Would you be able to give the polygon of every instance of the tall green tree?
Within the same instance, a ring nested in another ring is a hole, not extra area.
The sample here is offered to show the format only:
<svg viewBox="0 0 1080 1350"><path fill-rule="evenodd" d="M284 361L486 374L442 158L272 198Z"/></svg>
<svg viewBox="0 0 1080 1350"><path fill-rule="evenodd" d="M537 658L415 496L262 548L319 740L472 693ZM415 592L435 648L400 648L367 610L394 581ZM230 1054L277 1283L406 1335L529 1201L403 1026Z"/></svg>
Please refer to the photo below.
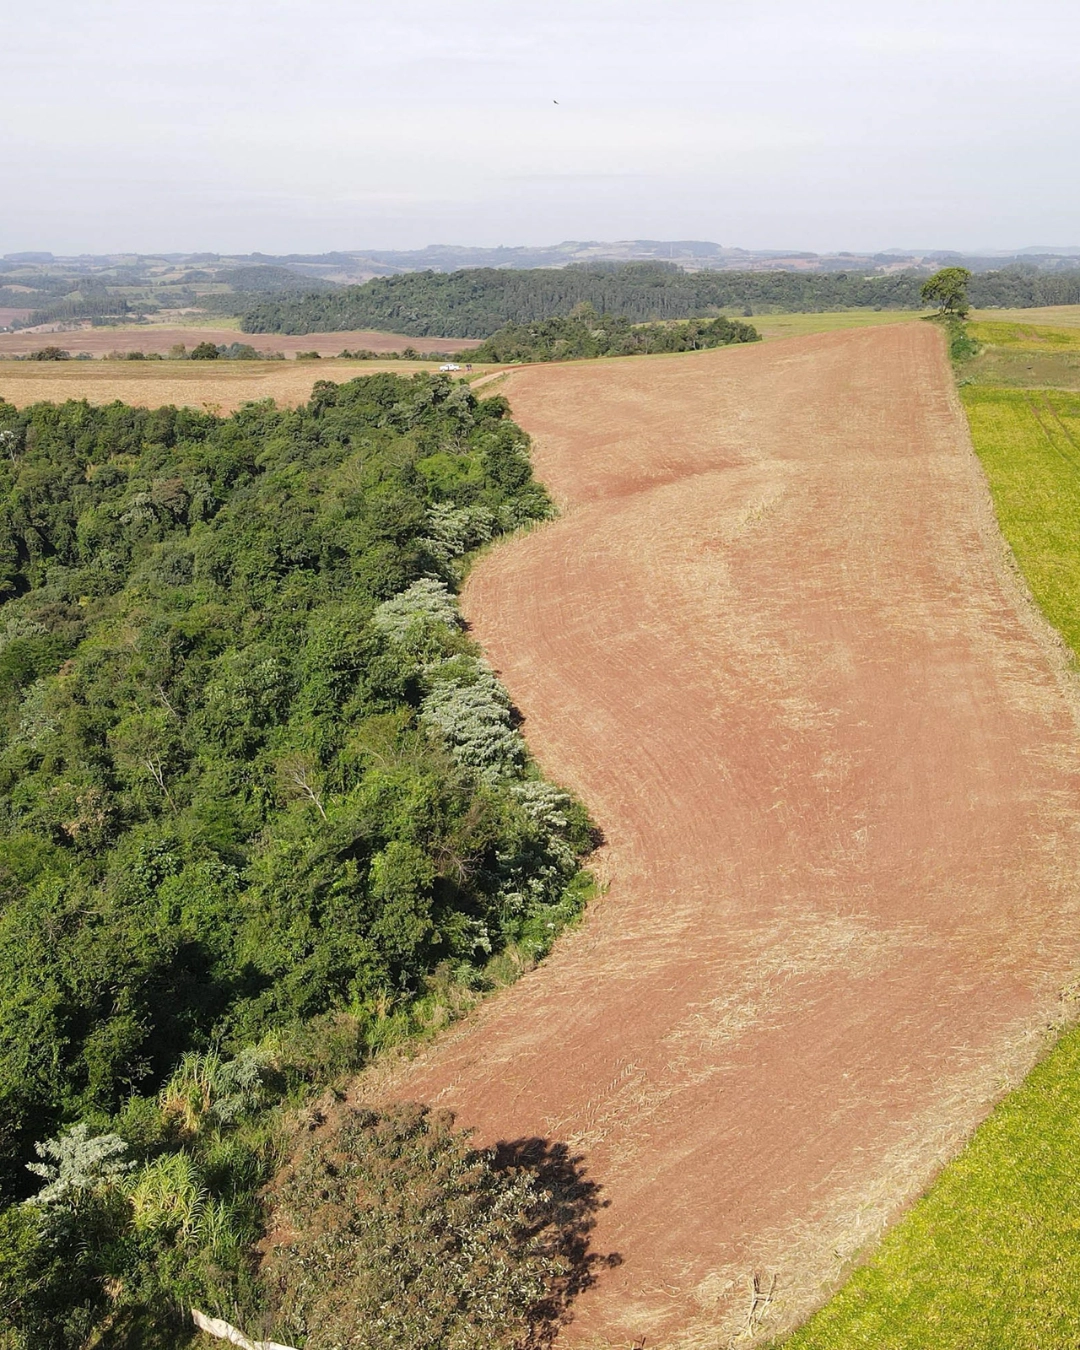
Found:
<svg viewBox="0 0 1080 1350"><path fill-rule="evenodd" d="M969 307L967 291L972 275L968 269L961 267L948 267L940 270L929 278L921 287L920 294L924 302L937 306L940 314L961 318L966 317Z"/></svg>

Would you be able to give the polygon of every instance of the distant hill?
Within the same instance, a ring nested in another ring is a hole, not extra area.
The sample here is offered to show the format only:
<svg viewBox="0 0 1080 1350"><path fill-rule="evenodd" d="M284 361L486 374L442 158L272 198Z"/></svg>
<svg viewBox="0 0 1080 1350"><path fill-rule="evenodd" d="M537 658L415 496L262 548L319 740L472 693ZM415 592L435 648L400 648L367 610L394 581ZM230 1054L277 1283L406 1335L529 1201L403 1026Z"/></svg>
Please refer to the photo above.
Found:
<svg viewBox="0 0 1080 1350"><path fill-rule="evenodd" d="M962 265L977 273L1021 263L1039 270L1053 271L1076 266L1076 248L1029 247L1012 253L977 255L952 251L892 249L874 254L847 252L824 254L798 250L751 250L698 240L637 240L615 241L569 241L547 246L503 246L491 248L456 245L433 245L417 250L367 250L319 255L290 255L277 259L264 255L252 255L252 261L279 263L313 275L317 272L340 281L411 271L449 272L475 268L524 269L558 268L599 263L666 262L687 270L829 272L857 271L866 275L882 275L899 270L932 271L946 264Z"/></svg>
<svg viewBox="0 0 1080 1350"><path fill-rule="evenodd" d="M1080 255L1080 245L1033 245L1010 251L985 252L932 249L891 248L874 252L844 251L825 253L795 249L750 249L708 241L634 239L617 241L565 241L549 245L474 246L436 243L419 249L359 249L284 254L188 252L149 254L105 254L55 255L46 251L9 252L0 257L0 271L32 267L47 267L83 275L120 270L141 274L178 267L205 267L223 276L231 269L244 266L285 268L302 275L312 271L349 273L366 264L389 270L452 270L484 266L524 268L571 266L578 263L649 261L672 262L684 267L717 267L732 270L784 269L799 270L841 270L854 267L876 269L912 266L926 270L947 261L960 261L976 270L998 269L1021 259L1046 271L1065 265Z"/></svg>

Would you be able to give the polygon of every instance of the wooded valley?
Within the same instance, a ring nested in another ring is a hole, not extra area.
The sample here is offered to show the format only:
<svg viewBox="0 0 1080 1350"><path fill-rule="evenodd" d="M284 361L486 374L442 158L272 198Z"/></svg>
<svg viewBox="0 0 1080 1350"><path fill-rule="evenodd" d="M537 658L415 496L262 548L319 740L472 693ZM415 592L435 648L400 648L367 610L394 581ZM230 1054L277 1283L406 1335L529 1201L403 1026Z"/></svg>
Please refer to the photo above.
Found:
<svg viewBox="0 0 1080 1350"><path fill-rule="evenodd" d="M550 502L531 476L527 441L498 397L483 401L443 377L377 375L341 386L319 384L309 405L293 412L255 404L226 419L184 409L0 404L0 880L0 1308L27 1347L81 1345L99 1324L202 1304L251 1322L267 1299L253 1272L263 1217L259 1191L281 1160L283 1109L363 1063L374 1047L434 1025L541 954L582 905L591 828L581 807L532 768L507 695L464 631L453 596L468 554L499 535L549 515Z"/></svg>

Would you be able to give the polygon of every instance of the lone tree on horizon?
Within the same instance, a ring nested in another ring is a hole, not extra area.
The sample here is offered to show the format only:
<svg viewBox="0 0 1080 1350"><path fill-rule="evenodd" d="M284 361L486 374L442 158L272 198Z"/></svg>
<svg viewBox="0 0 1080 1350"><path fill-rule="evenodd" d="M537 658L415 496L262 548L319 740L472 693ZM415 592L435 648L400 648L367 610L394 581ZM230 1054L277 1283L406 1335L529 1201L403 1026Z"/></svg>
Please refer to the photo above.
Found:
<svg viewBox="0 0 1080 1350"><path fill-rule="evenodd" d="M967 287L972 275L968 269L954 266L941 269L926 280L920 291L921 298L927 303L937 305L939 314L962 318L967 316L969 310Z"/></svg>

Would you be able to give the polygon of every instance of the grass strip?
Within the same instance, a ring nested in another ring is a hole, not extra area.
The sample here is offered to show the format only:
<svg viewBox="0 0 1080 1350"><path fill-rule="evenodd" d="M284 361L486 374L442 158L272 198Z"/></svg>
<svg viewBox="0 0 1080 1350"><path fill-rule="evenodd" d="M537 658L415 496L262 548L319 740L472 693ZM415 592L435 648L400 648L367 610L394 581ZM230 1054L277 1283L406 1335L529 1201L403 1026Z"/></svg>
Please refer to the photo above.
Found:
<svg viewBox="0 0 1080 1350"><path fill-rule="evenodd" d="M959 391L968 417L975 448L987 474L999 524L1038 603L1075 652L1080 654L1080 403L1080 394L1050 389L1019 390L969 386Z"/></svg>

